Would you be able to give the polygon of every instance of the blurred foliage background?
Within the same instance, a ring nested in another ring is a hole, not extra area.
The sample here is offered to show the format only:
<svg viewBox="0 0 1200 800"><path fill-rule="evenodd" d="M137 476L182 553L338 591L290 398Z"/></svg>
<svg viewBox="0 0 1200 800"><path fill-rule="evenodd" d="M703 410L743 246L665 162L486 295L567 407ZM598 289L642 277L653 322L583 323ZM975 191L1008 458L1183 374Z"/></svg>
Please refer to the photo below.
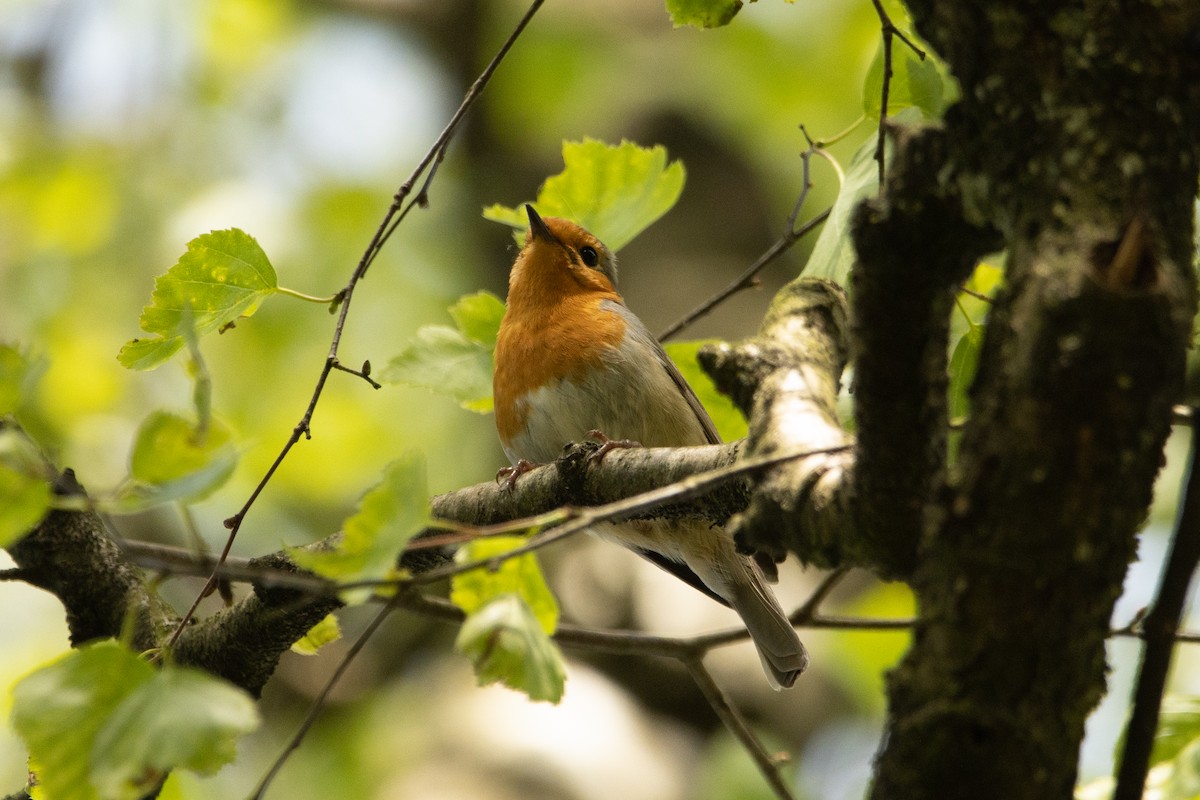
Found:
<svg viewBox="0 0 1200 800"><path fill-rule="evenodd" d="M53 456L95 491L114 487L125 477L131 435L150 410L188 408L191 386L178 360L150 374L128 372L115 361L159 275L201 232L236 226L256 236L289 288L330 295L344 284L395 192L527 5L515 0L1 0L0 5L0 340L24 346L45 369L27 425ZM663 145L688 168L687 184L677 208L622 251L622 289L630 306L656 331L726 284L780 234L801 187L802 123L815 138L835 135L862 115L862 86L878 44L879 24L869 1L754 2L723 30L673 29L659 0L548 1L502 67L453 145L433 185L430 207L405 221L356 293L341 351L343 362L384 364L422 324L447 322L446 308L461 294L484 287L503 296L513 247L509 230L481 219L482 206L531 199L543 178L560 170L560 142L585 136ZM502 689L476 690L467 663L451 652L452 630L412 615L396 614L352 668L317 726L275 785L274 796L401 798L752 798L770 795L680 668L572 652L566 698L559 707L537 705ZM294 450L243 526L234 552L252 556L333 532L396 451L413 446L425 452L434 492L489 479L504 462L490 419L423 392L390 385L376 393L360 380L335 372L313 420L313 437ZM881 728L884 672L904 650L906 634L808 631L814 667L789 693L771 694L748 645L719 652L712 660L720 680L775 746L793 753L799 794L825 800L861 796ZM214 383L214 410L240 433L244 455L232 482L192 511L199 534L214 549L225 539L221 521L239 508L299 420L329 346L333 320L323 308L279 298L233 330L201 345ZM578 540L544 556L568 620L683 634L734 623L733 615L626 553ZM264 696L265 727L244 742L238 763L213 778L176 775L164 797L244 796L296 726L347 644L344 639L311 658L288 654ZM59 606L48 596L20 584L0 586L0 709L7 715L7 686L67 646ZM809 240L764 272L762 290L739 294L685 335L736 338L754 332L774 290L802 267ZM1137 647L1117 640L1113 692L1093 721L1082 773L1107 772ZM832 597L831 610L892 618L913 612L908 591L855 574ZM1163 545L1161 532L1147 536L1116 619L1122 624L1150 598ZM121 535L186 545L188 530L176 511L166 509L112 521ZM1174 440L1152 527L1170 525L1184 443ZM0 732L0 790L23 784L26 760L18 739ZM818 160L804 219L827 207L838 191L833 171ZM788 565L779 592L785 606L802 601L819 577ZM866 124L832 150L845 162L871 132ZM173 579L163 592L185 606L199 584ZM357 608L342 620L350 638L374 610ZM1196 654L1183 649L1177 674L1195 673Z"/></svg>

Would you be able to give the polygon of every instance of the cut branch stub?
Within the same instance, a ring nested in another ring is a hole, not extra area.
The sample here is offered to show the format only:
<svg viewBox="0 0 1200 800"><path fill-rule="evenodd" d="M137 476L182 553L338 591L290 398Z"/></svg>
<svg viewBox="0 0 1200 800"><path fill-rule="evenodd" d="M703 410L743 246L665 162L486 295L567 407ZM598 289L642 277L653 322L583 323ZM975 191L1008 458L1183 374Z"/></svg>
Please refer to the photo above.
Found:
<svg viewBox="0 0 1200 800"><path fill-rule="evenodd" d="M735 345L720 344L702 349L698 359L720 389L734 399L751 424L743 457L846 445L850 438L838 423L836 405L841 374L848 357L848 308L844 291L832 282L804 277L792 282L777 295L758 335ZM866 553L856 552L855 539L848 530L851 482L844 479L853 461L849 453L823 453L790 462L769 472L760 483L747 509L732 518L729 527L741 547L782 560L790 549L803 561L825 567L871 563Z"/></svg>

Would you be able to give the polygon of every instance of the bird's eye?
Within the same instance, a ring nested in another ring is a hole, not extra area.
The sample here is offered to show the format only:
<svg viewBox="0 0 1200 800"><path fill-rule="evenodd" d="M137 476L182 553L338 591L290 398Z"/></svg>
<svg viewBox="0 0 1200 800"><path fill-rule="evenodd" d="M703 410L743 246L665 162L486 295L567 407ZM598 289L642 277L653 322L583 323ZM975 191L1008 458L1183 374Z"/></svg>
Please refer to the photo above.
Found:
<svg viewBox="0 0 1200 800"><path fill-rule="evenodd" d="M590 246L585 246L579 249L579 253L586 266L593 267L597 266L599 259L596 249Z"/></svg>

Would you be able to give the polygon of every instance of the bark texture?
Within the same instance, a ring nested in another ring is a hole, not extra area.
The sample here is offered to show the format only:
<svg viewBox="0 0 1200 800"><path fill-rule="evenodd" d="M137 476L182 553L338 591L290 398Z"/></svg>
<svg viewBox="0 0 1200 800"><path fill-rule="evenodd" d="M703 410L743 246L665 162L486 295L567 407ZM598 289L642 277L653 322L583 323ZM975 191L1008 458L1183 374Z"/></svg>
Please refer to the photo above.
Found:
<svg viewBox="0 0 1200 800"><path fill-rule="evenodd" d="M1009 251L1008 285L992 313L957 462L938 491L922 500L913 584L921 607L913 648L891 678L889 719L873 790L873 798L1070 798L1085 719L1105 690L1104 647L1110 616L1146 514L1182 375L1195 301L1191 257L1200 103L1200 8L1189 2L956 3L915 0L910 4L918 30L947 59L963 90L940 129L916 132L898 148L896 168L882 198L860 216L857 233L861 262L855 284L864 298L884 285L891 273L878 245L907 228L901 248L913 271L925 268L934 240L946 270L933 269L933 281L952 281L986 243L985 229L996 228ZM946 344L925 313L939 305L937 286L914 306L907 299L925 290L899 287L901 314L865 302L856 308L860 345L859 421L897 408L871 384L892 354L885 340L866 350L866 336L891 324L899 341L934 336L930 350ZM929 409L907 403L877 444L861 431L860 461L903 446L902 431L918 426ZM922 390L942 391L927 378Z"/></svg>

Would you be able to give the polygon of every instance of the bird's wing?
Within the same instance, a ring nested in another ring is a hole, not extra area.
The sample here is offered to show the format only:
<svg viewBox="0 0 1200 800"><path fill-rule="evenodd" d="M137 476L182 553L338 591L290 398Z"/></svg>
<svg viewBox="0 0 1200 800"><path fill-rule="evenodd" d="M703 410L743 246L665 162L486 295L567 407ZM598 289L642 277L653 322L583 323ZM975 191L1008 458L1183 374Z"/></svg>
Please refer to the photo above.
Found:
<svg viewBox="0 0 1200 800"><path fill-rule="evenodd" d="M673 560L655 551L644 548L633 548L637 554L721 604L727 607L731 607L730 602L708 587L703 581L689 566L682 562Z"/></svg>
<svg viewBox="0 0 1200 800"><path fill-rule="evenodd" d="M677 387L693 412L702 429L709 444L720 444L721 440L714 423L695 393L657 340L649 331L641 320L622 304L606 299L602 305L622 317L627 325L627 335L638 339L653 351L661 364Z"/></svg>

